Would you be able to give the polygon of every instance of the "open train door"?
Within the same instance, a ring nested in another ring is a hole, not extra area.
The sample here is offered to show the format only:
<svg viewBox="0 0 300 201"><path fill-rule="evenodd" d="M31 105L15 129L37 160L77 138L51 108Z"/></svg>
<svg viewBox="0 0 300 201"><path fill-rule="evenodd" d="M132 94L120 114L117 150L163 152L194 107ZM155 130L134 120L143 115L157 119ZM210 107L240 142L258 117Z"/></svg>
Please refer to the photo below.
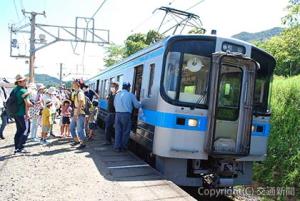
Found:
<svg viewBox="0 0 300 201"><path fill-rule="evenodd" d="M211 71L211 79L208 114L208 129L206 135L206 144L205 149L208 154L212 156L223 155L249 155L250 146L252 119L253 99L255 87L256 70L260 66L253 60L240 54L214 53Z"/></svg>

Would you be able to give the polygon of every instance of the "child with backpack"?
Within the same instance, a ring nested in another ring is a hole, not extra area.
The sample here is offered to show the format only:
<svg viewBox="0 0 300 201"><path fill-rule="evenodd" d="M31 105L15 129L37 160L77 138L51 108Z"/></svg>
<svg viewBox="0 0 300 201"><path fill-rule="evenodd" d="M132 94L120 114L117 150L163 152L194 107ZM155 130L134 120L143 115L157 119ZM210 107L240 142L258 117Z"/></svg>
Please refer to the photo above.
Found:
<svg viewBox="0 0 300 201"><path fill-rule="evenodd" d="M91 106L90 109L90 114L88 118L88 140L93 140L95 135L94 131L95 131L97 127L96 120L97 122L98 110L99 110L98 107L98 103L97 101L93 101Z"/></svg>

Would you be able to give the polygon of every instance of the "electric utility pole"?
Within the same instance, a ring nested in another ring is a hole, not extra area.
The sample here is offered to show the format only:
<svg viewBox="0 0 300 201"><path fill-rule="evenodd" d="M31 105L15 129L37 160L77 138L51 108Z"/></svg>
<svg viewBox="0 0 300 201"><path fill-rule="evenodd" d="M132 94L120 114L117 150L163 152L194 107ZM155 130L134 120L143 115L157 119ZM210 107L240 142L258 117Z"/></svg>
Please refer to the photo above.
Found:
<svg viewBox="0 0 300 201"><path fill-rule="evenodd" d="M60 81L60 86L62 86L62 82L63 70L63 63L60 63L60 71L59 75Z"/></svg>
<svg viewBox="0 0 300 201"><path fill-rule="evenodd" d="M45 11L42 13L31 12L27 12L24 10L22 10L23 15L29 14L31 16L30 19L31 30L30 33L30 47L29 54L30 52L29 59L29 81L30 83L34 83L34 72L35 54L35 32L36 16L38 15L42 15L46 18Z"/></svg>
<svg viewBox="0 0 300 201"><path fill-rule="evenodd" d="M54 25L40 24L36 23L36 15L45 15L45 10L43 13L31 12L27 12L24 10L22 10L23 14L30 14L30 23L17 27L13 25L10 27L11 31L10 41L11 39L10 48L10 56L17 58L24 58L29 59L29 81L34 83L34 68L35 54L37 51L49 46L57 42L70 42L73 49L73 52L75 55L78 42L79 43L90 43L97 44L100 46L102 46L109 43L109 30L105 29L95 29L95 22L93 17L76 17L75 22L75 26L62 26ZM30 34L30 47L29 54L13 54L14 50L18 50L20 46L20 43L16 36L20 33L21 34ZM62 65L61 63L60 76L61 81L62 79ZM46 34L50 38L46 41ZM39 38L36 38L36 34L38 34Z"/></svg>

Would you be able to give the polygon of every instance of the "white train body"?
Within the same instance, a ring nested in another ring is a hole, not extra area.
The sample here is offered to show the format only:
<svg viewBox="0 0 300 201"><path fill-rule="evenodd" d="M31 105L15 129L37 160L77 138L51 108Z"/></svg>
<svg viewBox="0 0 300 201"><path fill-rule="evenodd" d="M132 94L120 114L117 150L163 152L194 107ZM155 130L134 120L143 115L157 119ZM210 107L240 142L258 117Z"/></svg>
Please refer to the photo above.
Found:
<svg viewBox="0 0 300 201"><path fill-rule="evenodd" d="M105 98L109 92L109 83L116 81L122 85L123 82L130 82L132 86L132 91L142 103L143 107L133 115L134 126L131 133L131 139L138 143L154 155L156 168L169 179L182 186L201 186L206 185L229 186L252 183L252 165L254 161L261 161L265 159L267 147L267 142L270 129L268 103L270 83L275 63L273 57L248 43L230 38L223 38L215 36L195 35L179 35L170 37L135 54L87 81L92 88L100 93L99 105L101 112L100 118L105 118L107 106Z"/></svg>

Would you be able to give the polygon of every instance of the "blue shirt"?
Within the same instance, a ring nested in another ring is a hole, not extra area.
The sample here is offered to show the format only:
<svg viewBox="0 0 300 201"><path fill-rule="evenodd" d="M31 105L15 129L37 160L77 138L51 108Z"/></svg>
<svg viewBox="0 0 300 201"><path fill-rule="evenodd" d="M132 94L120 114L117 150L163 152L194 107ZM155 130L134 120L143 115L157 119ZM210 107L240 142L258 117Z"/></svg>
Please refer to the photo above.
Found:
<svg viewBox="0 0 300 201"><path fill-rule="evenodd" d="M142 105L137 101L137 100L134 94L131 93L126 90L123 89L123 90L116 94L114 101L115 111L118 112L125 112L132 113L133 107L138 108Z"/></svg>

